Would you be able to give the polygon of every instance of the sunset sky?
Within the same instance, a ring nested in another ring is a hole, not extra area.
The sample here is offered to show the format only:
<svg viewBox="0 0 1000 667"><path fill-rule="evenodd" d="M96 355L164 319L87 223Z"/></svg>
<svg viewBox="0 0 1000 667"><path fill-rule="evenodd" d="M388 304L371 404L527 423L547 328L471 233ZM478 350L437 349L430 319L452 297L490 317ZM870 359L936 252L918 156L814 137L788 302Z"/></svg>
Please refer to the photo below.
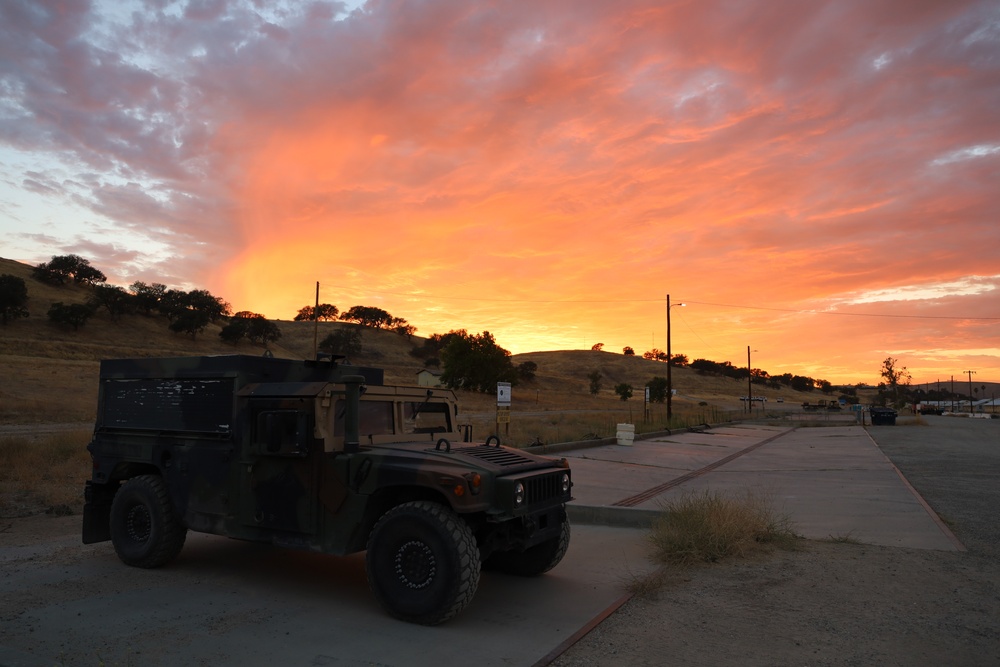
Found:
<svg viewBox="0 0 1000 667"><path fill-rule="evenodd" d="M666 349L666 298L688 305L671 309L672 351L743 366L750 345L753 367L840 382L878 382L882 360L892 355L919 383L950 379L1000 382L1000 2L949 0L460 1L456 0L341 2L2 0L0 15L0 256L34 264L59 254L79 253L120 286L138 280L208 290L240 309L286 320L312 301L318 280L323 303L380 307L416 326L419 334L488 330L512 353L561 349Z"/></svg>

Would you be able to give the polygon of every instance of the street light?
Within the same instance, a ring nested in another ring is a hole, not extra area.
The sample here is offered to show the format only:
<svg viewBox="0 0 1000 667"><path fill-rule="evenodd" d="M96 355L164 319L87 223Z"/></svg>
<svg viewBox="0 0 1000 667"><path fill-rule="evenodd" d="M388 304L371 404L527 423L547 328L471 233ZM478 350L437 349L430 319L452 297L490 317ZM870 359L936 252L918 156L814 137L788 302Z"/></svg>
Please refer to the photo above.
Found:
<svg viewBox="0 0 1000 667"><path fill-rule="evenodd" d="M667 427L670 427L672 415L672 375L671 370L672 366L671 345L671 327L670 312L671 306L669 293L666 296L666 325L667 369ZM684 307L686 303L679 303L673 305Z"/></svg>
<svg viewBox="0 0 1000 667"><path fill-rule="evenodd" d="M748 369L748 381L747 412L752 414L752 402L753 398L752 389L752 377L751 354L751 349L749 345L747 347Z"/></svg>
<svg viewBox="0 0 1000 667"><path fill-rule="evenodd" d="M974 415L973 400L972 379L972 375L977 373L975 370L968 370L963 372L968 373L969 379L969 397L970 415Z"/></svg>

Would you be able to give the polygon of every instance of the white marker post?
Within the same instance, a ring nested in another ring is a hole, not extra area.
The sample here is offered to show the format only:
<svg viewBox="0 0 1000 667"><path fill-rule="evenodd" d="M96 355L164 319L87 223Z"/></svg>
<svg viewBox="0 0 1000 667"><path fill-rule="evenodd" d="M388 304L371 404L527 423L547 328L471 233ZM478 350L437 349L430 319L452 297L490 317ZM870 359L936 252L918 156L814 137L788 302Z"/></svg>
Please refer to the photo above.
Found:
<svg viewBox="0 0 1000 667"><path fill-rule="evenodd" d="M505 435L509 436L510 413L511 399L511 384L507 382L497 382L497 402L496 425L496 432L499 436L499 427L501 423L505 424Z"/></svg>

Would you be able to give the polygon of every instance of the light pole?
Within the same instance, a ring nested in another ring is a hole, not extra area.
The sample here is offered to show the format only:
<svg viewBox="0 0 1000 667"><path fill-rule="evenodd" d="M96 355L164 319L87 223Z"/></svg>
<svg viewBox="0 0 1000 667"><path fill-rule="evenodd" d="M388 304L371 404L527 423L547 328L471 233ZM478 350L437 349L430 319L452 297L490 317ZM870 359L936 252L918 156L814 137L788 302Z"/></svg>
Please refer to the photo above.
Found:
<svg viewBox="0 0 1000 667"><path fill-rule="evenodd" d="M666 296L666 336L667 370L667 427L670 427L672 415L672 375L671 371L672 367L671 342L671 325L670 312L671 306L669 293ZM678 303L673 305L684 307L685 303Z"/></svg>
<svg viewBox="0 0 1000 667"><path fill-rule="evenodd" d="M973 405L972 377L973 374L976 374L976 371L972 370L968 370L964 372L967 373L969 377L969 395L970 415L974 414Z"/></svg>
<svg viewBox="0 0 1000 667"><path fill-rule="evenodd" d="M752 413L752 377L751 354L751 349L749 345L747 347L748 369L748 392L747 411Z"/></svg>

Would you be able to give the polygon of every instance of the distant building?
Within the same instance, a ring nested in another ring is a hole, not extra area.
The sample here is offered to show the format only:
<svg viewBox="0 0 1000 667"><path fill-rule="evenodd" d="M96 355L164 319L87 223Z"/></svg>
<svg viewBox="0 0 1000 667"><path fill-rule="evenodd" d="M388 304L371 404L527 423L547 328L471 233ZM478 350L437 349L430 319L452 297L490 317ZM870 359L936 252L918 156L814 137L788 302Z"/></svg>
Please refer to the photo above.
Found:
<svg viewBox="0 0 1000 667"><path fill-rule="evenodd" d="M428 369L424 369L417 372L417 382L418 386L435 387L441 387L441 372L429 370Z"/></svg>

